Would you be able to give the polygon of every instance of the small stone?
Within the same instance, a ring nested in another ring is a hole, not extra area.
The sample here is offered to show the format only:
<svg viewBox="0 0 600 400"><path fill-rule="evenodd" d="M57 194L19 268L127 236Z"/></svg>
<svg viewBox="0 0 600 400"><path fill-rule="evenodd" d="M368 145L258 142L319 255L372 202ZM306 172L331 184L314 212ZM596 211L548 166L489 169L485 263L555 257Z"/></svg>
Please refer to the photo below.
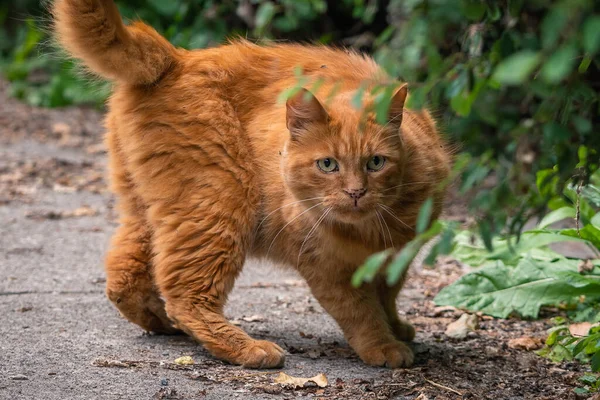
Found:
<svg viewBox="0 0 600 400"><path fill-rule="evenodd" d="M164 356L169 356L169 351L163 351L162 354Z"/></svg>
<svg viewBox="0 0 600 400"><path fill-rule="evenodd" d="M168 386L169 380L166 378L162 378L160 383L162 387L163 386Z"/></svg>
<svg viewBox="0 0 600 400"><path fill-rule="evenodd" d="M10 379L14 380L23 381L28 380L30 379L26 376L21 374L17 375L10 376Z"/></svg>

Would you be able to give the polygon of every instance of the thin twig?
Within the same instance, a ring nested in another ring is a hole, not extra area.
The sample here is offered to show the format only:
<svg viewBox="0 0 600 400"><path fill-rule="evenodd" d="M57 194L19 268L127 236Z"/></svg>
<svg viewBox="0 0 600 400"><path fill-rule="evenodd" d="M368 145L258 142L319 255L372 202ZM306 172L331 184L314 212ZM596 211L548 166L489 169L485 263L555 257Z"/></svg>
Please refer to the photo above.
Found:
<svg viewBox="0 0 600 400"><path fill-rule="evenodd" d="M447 386L442 385L432 381L426 378L423 379L426 381L430 384L437 387L454 393L460 396L462 396L464 395L460 392L454 389Z"/></svg>

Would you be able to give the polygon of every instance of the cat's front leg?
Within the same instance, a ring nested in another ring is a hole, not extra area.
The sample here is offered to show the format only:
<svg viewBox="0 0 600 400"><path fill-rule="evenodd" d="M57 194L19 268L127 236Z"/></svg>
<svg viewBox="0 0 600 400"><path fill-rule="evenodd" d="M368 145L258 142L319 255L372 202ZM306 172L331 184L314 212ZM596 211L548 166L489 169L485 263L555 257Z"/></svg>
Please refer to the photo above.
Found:
<svg viewBox="0 0 600 400"><path fill-rule="evenodd" d="M324 308L338 323L350 345L365 363L376 366L386 366L392 368L412 366L414 358L412 350L404 343L396 339L391 329L386 312L377 293L377 288L373 285L364 285L358 289L351 286L349 274L339 273L339 268L333 266L329 268L302 268L300 272L304 275L315 297Z"/></svg>
<svg viewBox="0 0 600 400"><path fill-rule="evenodd" d="M376 278L376 289L381 303L387 316L390 327L394 335L398 340L405 341L411 341L414 339L416 332L414 327L408 322L399 317L396 306L396 298L405 281L406 272L397 283L391 286L389 286L383 277Z"/></svg>

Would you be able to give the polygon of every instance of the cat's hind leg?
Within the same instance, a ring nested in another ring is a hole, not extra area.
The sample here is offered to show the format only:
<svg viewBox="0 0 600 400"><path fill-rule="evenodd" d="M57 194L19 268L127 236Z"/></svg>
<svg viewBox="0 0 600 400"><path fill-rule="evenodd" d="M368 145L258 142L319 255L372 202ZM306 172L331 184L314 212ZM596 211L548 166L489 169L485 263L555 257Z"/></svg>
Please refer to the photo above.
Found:
<svg viewBox="0 0 600 400"><path fill-rule="evenodd" d="M215 356L231 363L253 368L270 368L282 366L285 358L283 349L271 342L254 339L224 318L223 311L227 298L242 267L250 244L260 202L260 189L252 169L253 161L249 144L244 142L240 127L232 112L224 116L228 104L212 100L205 102L188 121L178 117L169 123L145 124L143 129L131 133L131 143L128 149L131 158L139 161L135 166L136 183L144 203L148 205L147 216L152 226L154 277L160 292L166 303L166 311L177 327L196 339ZM204 94L195 93L194 98L210 97ZM172 111L166 118L177 113Z"/></svg>
<svg viewBox="0 0 600 400"><path fill-rule="evenodd" d="M118 194L118 207L120 215L120 225L112 238L111 245L105 260L105 270L107 275L106 292L107 296L125 318L150 332L169 334L177 333L179 331L172 327L172 323L166 315L164 303L160 298L152 277L152 268L151 233L144 217L145 207L135 193L135 189L130 176L126 168L126 161L118 144L115 134L116 127L113 126L107 137L107 145L110 151L109 156L112 189Z"/></svg>
<svg viewBox="0 0 600 400"><path fill-rule="evenodd" d="M121 218L121 225L113 236L112 245L107 255L105 266L107 277L107 285L106 290L107 296L125 318L141 327L146 331L165 334L173 334L178 332L166 315L164 303L160 298L153 282L151 268L150 236L146 228L138 221L131 217Z"/></svg>

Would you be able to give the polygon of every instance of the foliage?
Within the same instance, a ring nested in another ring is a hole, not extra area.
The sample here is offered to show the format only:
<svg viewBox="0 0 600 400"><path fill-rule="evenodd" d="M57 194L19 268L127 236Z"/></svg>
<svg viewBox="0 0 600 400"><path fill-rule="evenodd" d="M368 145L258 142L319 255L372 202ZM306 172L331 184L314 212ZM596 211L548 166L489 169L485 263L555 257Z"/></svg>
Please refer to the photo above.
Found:
<svg viewBox="0 0 600 400"><path fill-rule="evenodd" d="M587 373L580 377L579 381L585 386L574 389L576 393L581 394L596 392L600 390L600 355L600 325L592 326L589 331L581 335L575 335L571 333L569 326L563 318L559 318L556 322L559 324L548 331L548 336L546 340L546 346L537 352L540 355L548 358L554 362L577 360L588 363L590 363L592 371L597 373Z"/></svg>
<svg viewBox="0 0 600 400"><path fill-rule="evenodd" d="M487 262L475 271L467 274L451 285L442 289L435 299L437 305L450 305L474 311L480 311L499 318L505 318L514 312L523 317L537 318L542 305L551 305L576 304L582 296L586 296L591 300L600 300L600 259L590 263L595 269L585 274L578 272L580 261L568 259L550 250L537 248L529 253L523 253L515 265L507 265L500 259Z"/></svg>
<svg viewBox="0 0 600 400"><path fill-rule="evenodd" d="M140 19L152 25L176 46L192 49L218 45L232 37L246 37L253 39L281 38L326 43L338 43L367 30L376 33L380 30L375 23L386 17L384 13L360 0L346 0L329 5L325 0L235 1L195 0L136 0L130 1L116 0L121 12L127 20ZM50 107L57 107L72 104L101 104L109 94L108 84L91 80L85 76L52 45L48 33L50 29L49 16L42 6L50 1L26 0L14 1L0 0L0 71L11 83L10 89L13 95L34 105Z"/></svg>
<svg viewBox="0 0 600 400"><path fill-rule="evenodd" d="M467 264L480 267L442 290L435 299L436 303L443 305L451 305L474 311L482 311L491 315L504 318L514 312L524 317L537 317L541 306L546 305L577 304L581 296L585 296L588 304L592 305L600 299L600 259L592 260L569 259L550 249L549 245L561 242L575 241L586 244L593 253L600 257L600 203L596 196L600 187L600 171L595 173L589 184L582 188L578 196L576 187L568 186L564 189L564 199L555 199L553 203L558 208L545 216L536 227L523 233L517 243L513 238L492 240L493 251L489 252L483 242L467 230L456 235L452 256ZM582 225L578 228L552 229L552 225L565 219L577 218ZM565 200L570 198L574 202L569 206Z"/></svg>

